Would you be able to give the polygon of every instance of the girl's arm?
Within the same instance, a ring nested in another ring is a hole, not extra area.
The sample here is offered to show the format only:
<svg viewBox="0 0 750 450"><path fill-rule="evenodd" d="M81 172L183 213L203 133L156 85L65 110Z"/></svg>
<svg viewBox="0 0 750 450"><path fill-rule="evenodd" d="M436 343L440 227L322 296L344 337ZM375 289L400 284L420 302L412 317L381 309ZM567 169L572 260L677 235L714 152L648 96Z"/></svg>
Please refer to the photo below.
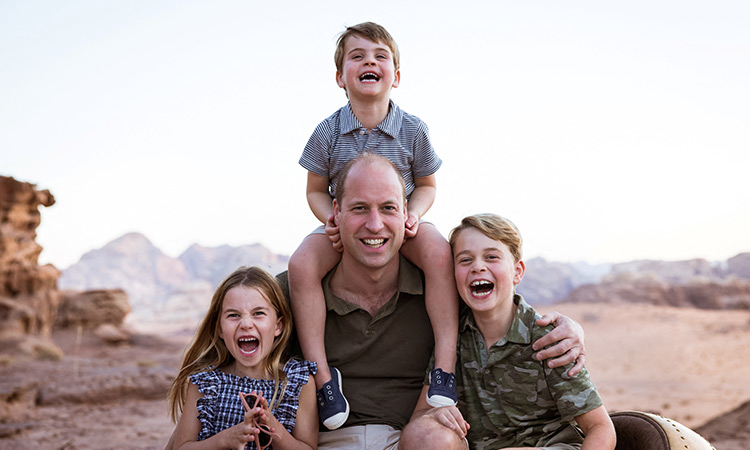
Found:
<svg viewBox="0 0 750 450"><path fill-rule="evenodd" d="M318 437L318 418L317 403L315 391L315 383L309 381L302 388L300 395L296 423L291 435L284 427L268 410L267 400L263 399L261 401L265 410L265 417L268 417L267 423L272 429L275 435L271 444L275 450L316 450Z"/></svg>
<svg viewBox="0 0 750 450"><path fill-rule="evenodd" d="M201 449L224 449L231 448L241 450L245 449L245 444L255 439L255 435L258 430L254 428L248 420L225 430L203 441L197 441L202 425L198 418L197 401L202 395L195 384L190 383L183 411L174 434L174 450Z"/></svg>
<svg viewBox="0 0 750 450"><path fill-rule="evenodd" d="M613 424L604 406L601 406L574 418L584 433L585 437L581 450L614 450L616 442L616 436Z"/></svg>
<svg viewBox="0 0 750 450"><path fill-rule="evenodd" d="M428 211L434 202L436 195L436 178L434 174L424 177L415 178L414 182L415 186L407 205L406 237L414 237L417 232L419 219Z"/></svg>
<svg viewBox="0 0 750 450"><path fill-rule="evenodd" d="M325 225L329 218L333 213L332 199L329 194L329 179L308 171L306 193L309 206L316 217Z"/></svg>

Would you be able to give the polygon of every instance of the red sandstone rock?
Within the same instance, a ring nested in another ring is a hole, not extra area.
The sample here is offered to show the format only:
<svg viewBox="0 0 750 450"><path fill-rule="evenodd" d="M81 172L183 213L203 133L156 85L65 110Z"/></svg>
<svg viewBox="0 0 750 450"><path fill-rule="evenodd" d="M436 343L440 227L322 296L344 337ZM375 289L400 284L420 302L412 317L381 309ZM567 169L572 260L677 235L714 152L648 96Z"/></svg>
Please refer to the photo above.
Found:
<svg viewBox="0 0 750 450"><path fill-rule="evenodd" d="M28 347L19 342L26 337L37 339L49 340L59 299L57 282L60 272L52 265L39 266L38 259L43 248L36 243L36 230L41 220L39 206L52 206L55 202L54 198L48 190L37 190L35 185L17 181L13 178L0 176L0 331L0 351L6 352L12 349L23 349ZM49 342L44 347L54 348L53 343ZM40 345L32 345L31 349L38 349ZM14 343L19 345L1 345L4 343Z"/></svg>

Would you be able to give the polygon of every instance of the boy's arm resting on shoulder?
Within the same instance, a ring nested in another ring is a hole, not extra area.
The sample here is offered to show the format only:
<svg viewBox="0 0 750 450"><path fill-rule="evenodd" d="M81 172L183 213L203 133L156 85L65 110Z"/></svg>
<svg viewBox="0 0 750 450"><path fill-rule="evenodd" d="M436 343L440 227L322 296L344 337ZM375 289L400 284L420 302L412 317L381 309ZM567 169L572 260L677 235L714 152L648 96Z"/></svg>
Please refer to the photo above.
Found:
<svg viewBox="0 0 750 450"><path fill-rule="evenodd" d="M415 188L407 204L407 213L408 213L406 225L407 233L407 237L414 237L417 231L419 219L428 211L434 202L436 195L436 178L434 174L428 176L415 178Z"/></svg>
<svg viewBox="0 0 750 450"><path fill-rule="evenodd" d="M600 406L590 411L574 418L586 437L580 450L611 450L615 448L616 440L616 433L612 422L604 406Z"/></svg>
<svg viewBox="0 0 750 450"><path fill-rule="evenodd" d="M316 174L308 171L306 194L309 206L315 216L325 225L329 218L333 213L333 209L332 200L329 194L329 182L328 178Z"/></svg>
<svg viewBox="0 0 750 450"><path fill-rule="evenodd" d="M544 315L536 321L538 326L546 326L552 324L556 327L544 336L533 343L533 349L538 352L533 356L539 361L550 359L547 363L550 368L562 366L575 362L574 366L568 371L568 376L575 376L585 365L584 331L580 324L566 316L557 312L551 312Z"/></svg>

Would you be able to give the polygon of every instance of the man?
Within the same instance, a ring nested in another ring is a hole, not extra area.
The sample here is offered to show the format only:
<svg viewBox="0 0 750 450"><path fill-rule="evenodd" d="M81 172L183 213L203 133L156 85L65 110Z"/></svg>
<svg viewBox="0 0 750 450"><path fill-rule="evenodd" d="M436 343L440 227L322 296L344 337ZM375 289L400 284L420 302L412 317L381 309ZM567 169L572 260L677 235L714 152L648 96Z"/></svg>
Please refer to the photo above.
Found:
<svg viewBox="0 0 750 450"><path fill-rule="evenodd" d="M335 366L341 371L345 384L342 388L351 408L349 418L341 429L320 432L319 449L379 448L398 449L401 431L409 422L416 410L419 418L409 426L408 440L401 443L401 449L432 448L466 448L464 423L455 407L441 408L439 413L433 412L425 402L427 387L423 383L434 344L432 331L424 303L424 277L420 270L398 254L404 239L404 225L407 215L403 179L391 162L381 156L365 153L349 163L341 176L334 202L334 217L340 233L343 250L341 261L322 281L327 305L325 345L330 365ZM584 359L581 328L569 319L551 313L544 322L556 321L558 328L534 348L541 348L565 338L555 346L540 353L539 357L561 356L554 365L566 364L577 359L576 371L583 366ZM279 276L282 287L286 285L286 273ZM455 420L446 428L444 421Z"/></svg>

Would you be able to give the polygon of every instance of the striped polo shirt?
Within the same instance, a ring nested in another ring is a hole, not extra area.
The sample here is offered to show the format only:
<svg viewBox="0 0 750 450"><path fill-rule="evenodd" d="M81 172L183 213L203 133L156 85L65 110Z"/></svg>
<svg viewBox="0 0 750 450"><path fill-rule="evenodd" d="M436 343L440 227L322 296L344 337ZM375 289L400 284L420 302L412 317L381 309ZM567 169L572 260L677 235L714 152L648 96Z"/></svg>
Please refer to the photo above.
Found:
<svg viewBox="0 0 750 450"><path fill-rule="evenodd" d="M390 101L389 112L384 121L374 129L368 131L359 121L348 104L337 111L318 125L309 140L299 161L301 166L313 173L329 179L329 194L334 195L339 175L347 162L363 152L376 153L391 160L400 171L405 181L407 199L415 188L414 179L434 174L438 170L442 163L431 144L426 124L417 117L401 110L394 102Z"/></svg>

